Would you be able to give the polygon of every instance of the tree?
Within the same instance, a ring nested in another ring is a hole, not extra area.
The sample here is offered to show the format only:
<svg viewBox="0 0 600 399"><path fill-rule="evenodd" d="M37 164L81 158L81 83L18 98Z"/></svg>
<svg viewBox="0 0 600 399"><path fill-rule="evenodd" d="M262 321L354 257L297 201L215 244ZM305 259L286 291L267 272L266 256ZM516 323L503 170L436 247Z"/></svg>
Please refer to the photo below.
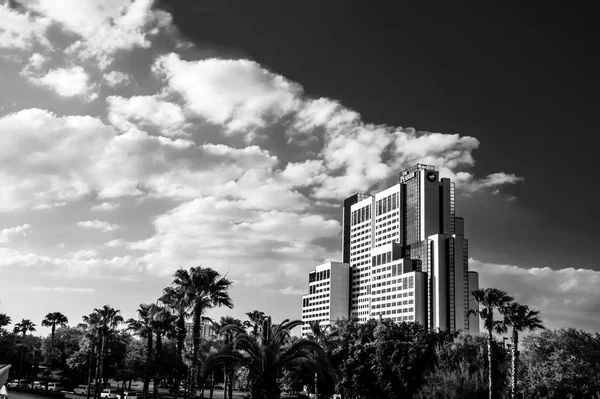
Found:
<svg viewBox="0 0 600 399"><path fill-rule="evenodd" d="M321 375L334 375L334 371L324 350L318 343L305 339L301 339L291 342L291 329L302 325L302 321L298 320L291 321L286 319L281 324L272 324L270 317L266 317L263 322L258 335L245 332L238 334L234 341L234 347L237 351L234 355L238 360L238 367L248 367L252 384L252 397L270 399L276 399L280 397L280 381L285 370L303 364L311 367ZM214 364L207 363L210 367L223 362L231 358L231 356L216 356L213 360Z"/></svg>
<svg viewBox="0 0 600 399"><path fill-rule="evenodd" d="M527 330L532 331L544 328L542 321L539 316L540 312L538 311L529 310L528 306L516 303L512 303L501 310L504 316L504 323L512 328L511 343L511 398L515 399L518 391L517 382L518 375L517 370L519 352L518 349L518 343L519 333Z"/></svg>
<svg viewBox="0 0 600 399"><path fill-rule="evenodd" d="M223 346L220 350L227 352L232 345L236 336L243 332L243 323L238 319L228 316L222 316L219 323L214 323L217 334L221 337ZM224 362L225 369L224 398L225 399L229 396L229 399L233 399L233 388L235 368L232 362Z"/></svg>
<svg viewBox="0 0 600 399"><path fill-rule="evenodd" d="M192 310L193 328L193 334L192 338L193 346L190 390L193 396L195 394L198 380L201 340L201 327L202 317L208 308L225 306L229 308L233 308L233 304L229 295L228 290L232 284L230 280L222 276L216 271L210 268L191 267L189 271L184 269L180 269L175 272L174 277L173 285L181 290Z"/></svg>
<svg viewBox="0 0 600 399"><path fill-rule="evenodd" d="M256 336L259 334L259 330L263 323L263 320L267 317L264 312L257 310L245 313L249 320L244 321L243 323L246 328L250 328L253 334Z"/></svg>
<svg viewBox="0 0 600 399"><path fill-rule="evenodd" d="M66 327L68 320L66 316L59 312L52 312L47 314L42 322L42 326L51 328L51 344L49 360L49 370L52 370L53 365L54 353L54 342L56 326ZM48 388L48 379L49 373L47 373L46 384L46 391Z"/></svg>
<svg viewBox="0 0 600 399"><path fill-rule="evenodd" d="M94 313L97 315L98 329L100 345L100 349L98 355L96 379L96 391L95 393L98 399L100 398L101 389L103 378L105 351L106 342L110 334L124 321L122 316L120 314L120 310L116 310L108 305L104 305L103 307L94 309Z"/></svg>
<svg viewBox="0 0 600 399"><path fill-rule="evenodd" d="M155 365L153 390L155 399L158 399L158 386L160 386L162 366L162 358L161 358L163 349L162 342L163 337L173 331L173 325L176 319L176 317L171 314L168 308L155 305L151 324L153 332L155 333L156 337Z"/></svg>
<svg viewBox="0 0 600 399"><path fill-rule="evenodd" d="M146 364L144 376L143 393L145 399L147 399L149 391L149 384L152 372L153 331L153 321L154 315L157 311L157 306L154 304L140 304L137 311L138 315L138 320L131 318L127 320L128 329L133 331L141 337L146 338Z"/></svg>
<svg viewBox="0 0 600 399"><path fill-rule="evenodd" d="M7 331L3 328L11 324L11 318L7 315L3 313L0 313L0 335L4 334Z"/></svg>
<svg viewBox="0 0 600 399"><path fill-rule="evenodd" d="M597 397L600 392L600 350L600 335L570 328L557 330L544 330L540 334L527 336L523 340L523 354L522 358L525 371L523 389L527 398L544 398L553 399L566 398L571 395L576 398L588 398Z"/></svg>
<svg viewBox="0 0 600 399"><path fill-rule="evenodd" d="M479 310L470 310L468 315L473 314L479 315L484 322L484 326L488 334L488 339L487 343L488 349L488 373L489 399L493 399L496 397L495 388L495 382L493 370L493 336L494 332L501 333L505 331L505 327L503 323L494 321L494 310L499 310L504 308L513 301L514 298L510 296L504 291L494 288L473 290L471 294L480 306Z"/></svg>
<svg viewBox="0 0 600 399"><path fill-rule="evenodd" d="M327 325L323 327L319 322L310 322L310 331L307 339L313 340L326 349L328 345L327 338L327 331L330 329L331 325ZM318 391L319 393L318 387L319 383L318 379L318 375L315 373L314 383L315 387L315 394L318 399Z"/></svg>
<svg viewBox="0 0 600 399"><path fill-rule="evenodd" d="M90 393L93 369L94 371L96 368L96 346L99 345L99 331L100 321L98 313L94 312L86 316L82 316L83 323L78 324L78 328L84 333L83 343L82 347L87 345L89 358L88 361L88 368L87 387L86 398L89 399ZM70 360L71 364L77 364L81 363L72 358Z"/></svg>
<svg viewBox="0 0 600 399"><path fill-rule="evenodd" d="M185 290L181 287L167 287L163 290L163 294L159 300L170 309L173 314L177 317L176 326L176 365L174 399L178 399L179 390L178 388L185 373L185 366L183 360L184 343L187 332L185 325L185 321L189 314L190 303L189 302L190 298L185 295Z"/></svg>
<svg viewBox="0 0 600 399"><path fill-rule="evenodd" d="M22 319L22 321L16 324L15 324L13 332L16 334L22 334L22 338L24 342L27 332L32 332L36 331L35 327L36 325L28 319ZM23 341L21 349L21 353L19 365L19 377L22 377L23 366L23 362L25 354L25 346Z"/></svg>

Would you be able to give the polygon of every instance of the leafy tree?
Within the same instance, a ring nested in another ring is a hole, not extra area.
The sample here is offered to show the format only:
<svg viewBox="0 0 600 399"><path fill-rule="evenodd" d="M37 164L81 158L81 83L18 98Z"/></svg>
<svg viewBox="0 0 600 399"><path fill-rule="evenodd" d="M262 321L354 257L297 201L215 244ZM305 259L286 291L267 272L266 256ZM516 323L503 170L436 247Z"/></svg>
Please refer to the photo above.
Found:
<svg viewBox="0 0 600 399"><path fill-rule="evenodd" d="M516 303L513 303L501 310L504 316L504 323L512 328L511 341L511 398L516 399L518 390L517 379L518 378L517 369L519 352L518 347L519 339L519 333L526 330L533 331L544 328L542 321L539 316L540 312L529 310L528 306Z"/></svg>
<svg viewBox="0 0 600 399"><path fill-rule="evenodd" d="M144 398L148 398L149 388L149 384L152 373L152 362L153 340L153 324L154 314L159 310L155 304L140 304L137 311L138 315L138 320L131 318L127 320L128 329L133 331L141 337L146 338L146 364L144 376L143 392Z"/></svg>
<svg viewBox="0 0 600 399"><path fill-rule="evenodd" d="M263 320L267 317L264 312L257 310L245 313L249 320L243 322L245 328L250 328L253 335L258 336L259 330L263 323Z"/></svg>
<svg viewBox="0 0 600 399"><path fill-rule="evenodd" d="M156 305L156 306L152 315L152 330L156 336L155 367L153 390L155 399L158 399L158 386L160 385L161 377L162 355L163 347L162 343L163 341L163 337L170 333L173 329L176 318L175 316L171 314L168 308Z"/></svg>
<svg viewBox="0 0 600 399"><path fill-rule="evenodd" d="M184 344L187 331L185 324L186 318L189 317L189 309L190 307L189 298L182 287L167 287L163 290L163 294L159 300L177 317L176 326L176 339L177 343L176 348L176 361L175 370L177 370L175 374L175 384L174 399L178 399L179 391L177 387L181 385L181 380L185 373L185 367L183 359Z"/></svg>
<svg viewBox="0 0 600 399"><path fill-rule="evenodd" d="M214 323L214 325L218 336L220 336L222 340L222 345L221 352L228 351L232 345L236 336L243 332L243 323L238 319L228 316L222 316L219 323ZM233 386L235 375L235 368L233 362L224 362L226 380L225 381L224 399L226 399L229 395L229 399L233 399Z"/></svg>
<svg viewBox="0 0 600 399"><path fill-rule="evenodd" d="M488 288L484 289L478 289L470 293L480 306L480 309L469 311L469 314L477 314L484 322L484 326L488 334L488 339L487 343L488 349L488 373L489 399L493 399L497 396L495 388L496 382L493 373L493 363L494 357L493 352L494 332L502 333L506 331L505 326L502 322L494 321L494 310L499 310L504 308L510 304L514 298L510 296L504 291L494 288Z"/></svg>
<svg viewBox="0 0 600 399"><path fill-rule="evenodd" d="M545 398L552 399L565 398L571 395L576 398L591 398L600 395L600 353L600 333L593 334L580 330L571 328L552 331L546 330L537 335L531 335L524 338L523 343L523 362L525 366L524 385L525 397L532 398Z"/></svg>
<svg viewBox="0 0 600 399"><path fill-rule="evenodd" d="M190 390L195 395L198 380L201 342L201 329L202 317L208 308L224 306L230 308L234 307L228 292L232 282L226 278L222 276L216 271L210 268L191 267L189 271L184 269L180 269L175 272L174 277L173 286L181 290L192 310L193 330L193 335L192 337L193 345Z"/></svg>
<svg viewBox="0 0 600 399"><path fill-rule="evenodd" d="M312 322L308 325L310 326L310 331L308 335L308 339L316 342L320 345L327 351L329 346L328 333L329 328L330 329L331 325L322 326L319 322ZM323 391L319 389L319 381L318 376L315 372L314 379L315 394L318 399L319 393ZM331 391L331 384L329 384L327 391ZM333 393L332 391L327 393Z"/></svg>
<svg viewBox="0 0 600 399"><path fill-rule="evenodd" d="M48 365L51 358L53 363L53 367L61 371L63 378L83 382L85 381L85 370L79 370L75 371L68 366L67 361L72 355L80 350L80 342L85 334L80 329L72 327L64 327L56 330L54 340L50 337L45 338L42 345L42 351Z"/></svg>
<svg viewBox="0 0 600 399"><path fill-rule="evenodd" d="M54 350L54 340L55 336L56 326L64 327L68 324L68 320L66 316L59 312L52 312L47 314L42 322L42 326L51 328L51 342L49 354L48 359L48 364L49 368L46 374L46 382L45 387L47 391L48 387L48 383L49 371L51 371L54 365L54 359L55 355Z"/></svg>

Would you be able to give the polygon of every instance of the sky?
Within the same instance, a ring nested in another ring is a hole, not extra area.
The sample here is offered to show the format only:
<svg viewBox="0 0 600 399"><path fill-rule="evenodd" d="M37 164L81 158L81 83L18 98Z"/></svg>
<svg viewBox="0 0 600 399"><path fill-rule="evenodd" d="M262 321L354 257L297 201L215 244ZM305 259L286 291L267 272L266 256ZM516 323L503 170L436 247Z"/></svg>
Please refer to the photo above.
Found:
<svg viewBox="0 0 600 399"><path fill-rule="evenodd" d="M600 331L599 246L595 148L596 112L600 104L595 16L584 2L550 2L542 7L503 1L501 5L428 1L398 6L337 1L317 2L166 0L0 0L0 183L0 310L16 321L27 317L39 325L47 312L60 311L75 325L95 308L108 304L133 318L140 303L155 302L178 268L211 267L232 280L233 309L214 309L207 315L243 317L257 308L279 320L301 318L301 295L307 292L307 273L326 260L341 260L341 201L355 192L375 192L395 183L399 172L417 162L433 165L457 185L457 215L465 218L471 269L480 272L480 286L503 288L518 301L541 311L546 327Z"/></svg>

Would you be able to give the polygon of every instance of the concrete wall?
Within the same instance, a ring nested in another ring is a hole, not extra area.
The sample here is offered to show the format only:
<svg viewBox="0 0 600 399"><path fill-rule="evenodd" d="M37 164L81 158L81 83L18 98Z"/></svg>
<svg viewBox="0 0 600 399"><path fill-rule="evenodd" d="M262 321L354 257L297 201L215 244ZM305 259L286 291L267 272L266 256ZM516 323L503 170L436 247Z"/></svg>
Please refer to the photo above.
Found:
<svg viewBox="0 0 600 399"><path fill-rule="evenodd" d="M350 291L349 281L350 275L350 269L349 264L340 262L330 262L331 273L330 274L330 321L334 322L339 319L347 318L349 317Z"/></svg>

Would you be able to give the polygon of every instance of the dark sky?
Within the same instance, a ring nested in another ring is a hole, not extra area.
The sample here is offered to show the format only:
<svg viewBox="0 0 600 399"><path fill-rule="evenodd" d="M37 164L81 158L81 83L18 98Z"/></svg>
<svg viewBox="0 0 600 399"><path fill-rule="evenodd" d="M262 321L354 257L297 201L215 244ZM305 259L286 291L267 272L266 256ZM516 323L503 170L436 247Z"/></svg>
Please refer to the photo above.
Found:
<svg viewBox="0 0 600 399"><path fill-rule="evenodd" d="M481 177L499 170L525 177L525 182L502 190L518 197L518 206L506 214L506 230L491 232L482 220L494 212L494 204L465 203L463 216L473 218L471 234L479 234L487 240L499 240L496 249L486 251L488 261L502 262L507 245L515 255L507 259L529 265L543 263L556 267L587 267L599 269L597 258L600 236L597 232L600 216L598 204L597 118L600 102L598 18L590 2L572 1L523 2L519 1L483 2L413 1L409 2L325 1L291 1L161 0L159 4L173 14L175 23L186 37L204 49L217 49L214 55L249 58L302 85L309 96L328 96L361 113L365 121L430 131L475 136L483 144L474 154L477 162L474 172ZM497 213L490 218L501 224L505 216Z"/></svg>

